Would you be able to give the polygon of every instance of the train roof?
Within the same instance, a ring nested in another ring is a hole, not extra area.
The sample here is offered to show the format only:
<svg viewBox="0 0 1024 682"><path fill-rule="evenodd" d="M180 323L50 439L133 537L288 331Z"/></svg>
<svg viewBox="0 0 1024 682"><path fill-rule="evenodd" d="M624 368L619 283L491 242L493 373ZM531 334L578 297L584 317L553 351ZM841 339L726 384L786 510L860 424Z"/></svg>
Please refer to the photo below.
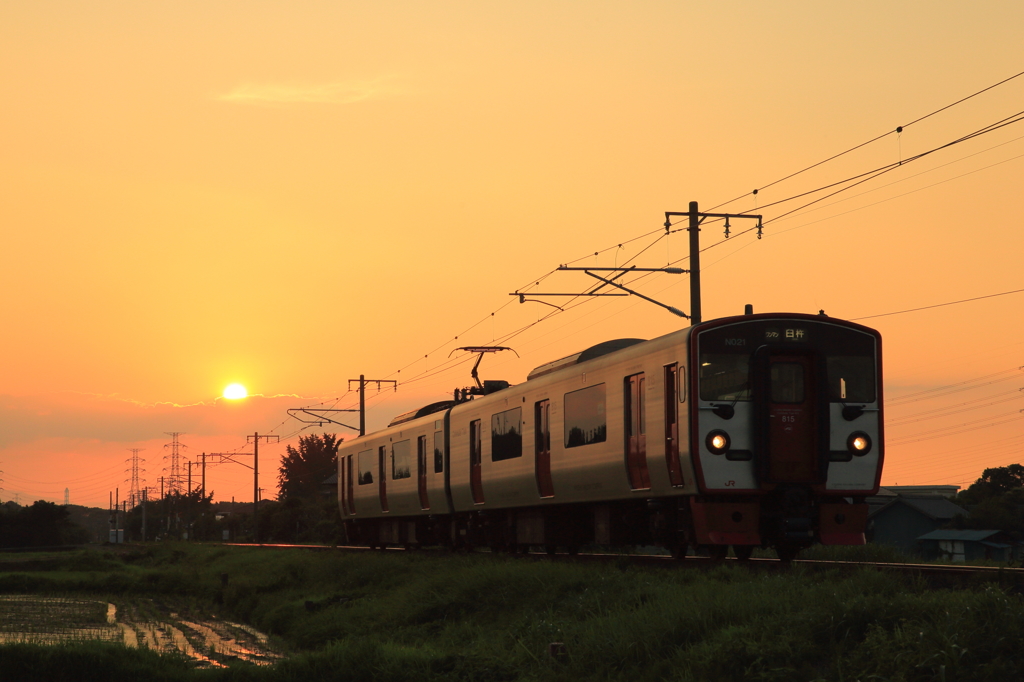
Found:
<svg viewBox="0 0 1024 682"><path fill-rule="evenodd" d="M398 415L389 423L389 427L401 424L427 415L446 410L455 405L456 401L446 400L433 403L417 409Z"/></svg>
<svg viewBox="0 0 1024 682"><path fill-rule="evenodd" d="M647 339L631 338L622 338L603 342L590 347L583 351L539 366L532 370L527 377L527 381L540 377L558 370L564 367L584 362L643 342Z"/></svg>

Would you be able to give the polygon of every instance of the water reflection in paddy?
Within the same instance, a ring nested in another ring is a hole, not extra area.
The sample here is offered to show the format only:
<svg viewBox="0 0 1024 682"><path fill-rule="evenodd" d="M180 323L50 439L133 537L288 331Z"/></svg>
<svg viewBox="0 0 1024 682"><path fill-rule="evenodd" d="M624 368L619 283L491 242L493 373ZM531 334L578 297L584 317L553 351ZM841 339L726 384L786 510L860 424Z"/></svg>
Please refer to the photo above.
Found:
<svg viewBox="0 0 1024 682"><path fill-rule="evenodd" d="M199 616L192 613L182 616L151 602L125 605L120 609L113 603L83 599L24 595L1 595L0 600L0 642L27 642L49 644L71 641L96 640L120 642L129 647L142 647L161 652L179 651L205 666L222 666L233 659L264 666L282 658L282 654L272 649L266 635L247 626L207 615Z"/></svg>

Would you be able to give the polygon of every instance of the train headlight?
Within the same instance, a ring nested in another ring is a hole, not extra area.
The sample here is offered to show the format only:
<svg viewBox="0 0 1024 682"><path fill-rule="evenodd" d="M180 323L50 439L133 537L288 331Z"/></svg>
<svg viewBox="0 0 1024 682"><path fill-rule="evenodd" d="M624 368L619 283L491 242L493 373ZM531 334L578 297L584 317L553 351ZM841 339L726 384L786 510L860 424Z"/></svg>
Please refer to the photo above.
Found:
<svg viewBox="0 0 1024 682"><path fill-rule="evenodd" d="M728 451L731 443L731 440L727 433L721 430L716 430L709 433L705 441L707 448L712 454L721 455Z"/></svg>
<svg viewBox="0 0 1024 682"><path fill-rule="evenodd" d="M866 433L857 431L850 435L847 441L848 450L855 456L864 456L871 450L872 444L871 438Z"/></svg>

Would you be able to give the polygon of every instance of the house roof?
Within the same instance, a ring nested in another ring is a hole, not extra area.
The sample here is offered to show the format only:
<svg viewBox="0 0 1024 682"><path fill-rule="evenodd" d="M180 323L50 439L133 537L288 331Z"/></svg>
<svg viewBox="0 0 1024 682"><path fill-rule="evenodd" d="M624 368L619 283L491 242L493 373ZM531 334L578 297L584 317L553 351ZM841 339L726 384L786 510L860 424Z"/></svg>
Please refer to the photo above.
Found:
<svg viewBox="0 0 1024 682"><path fill-rule="evenodd" d="M1002 532L998 530L946 530L940 529L925 534L917 538L918 541L925 540L943 540L983 542L995 535L999 535Z"/></svg>
<svg viewBox="0 0 1024 682"><path fill-rule="evenodd" d="M900 497L903 502L934 519L951 519L959 515L968 516L968 511L944 498L938 497Z"/></svg>
<svg viewBox="0 0 1024 682"><path fill-rule="evenodd" d="M891 496L895 495L906 496L924 496L928 495L933 496L950 497L956 494L961 487L957 485L937 485L911 486L907 486L888 486L880 487L877 495L882 496L888 495Z"/></svg>
<svg viewBox="0 0 1024 682"><path fill-rule="evenodd" d="M931 496L923 497L909 497L901 496L895 498L887 504L871 511L870 515L874 516L886 509L899 504L904 504L936 521L950 520L959 515L967 516L968 512L964 509L944 498Z"/></svg>

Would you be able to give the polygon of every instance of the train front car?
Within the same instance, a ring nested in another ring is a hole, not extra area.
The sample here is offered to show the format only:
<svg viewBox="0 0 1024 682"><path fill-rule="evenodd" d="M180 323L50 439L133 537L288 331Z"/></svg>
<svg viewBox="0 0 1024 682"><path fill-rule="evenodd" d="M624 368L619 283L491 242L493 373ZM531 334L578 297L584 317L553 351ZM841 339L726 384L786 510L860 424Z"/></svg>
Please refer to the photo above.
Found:
<svg viewBox="0 0 1024 682"><path fill-rule="evenodd" d="M754 545L773 546L781 558L789 559L809 544L863 544L867 513L864 497L877 493L883 459L881 340L878 331L821 315L761 314L715 320L692 328L690 351L692 368L691 449L701 494L691 501L696 543L719 548L732 543L738 554L746 554Z"/></svg>

